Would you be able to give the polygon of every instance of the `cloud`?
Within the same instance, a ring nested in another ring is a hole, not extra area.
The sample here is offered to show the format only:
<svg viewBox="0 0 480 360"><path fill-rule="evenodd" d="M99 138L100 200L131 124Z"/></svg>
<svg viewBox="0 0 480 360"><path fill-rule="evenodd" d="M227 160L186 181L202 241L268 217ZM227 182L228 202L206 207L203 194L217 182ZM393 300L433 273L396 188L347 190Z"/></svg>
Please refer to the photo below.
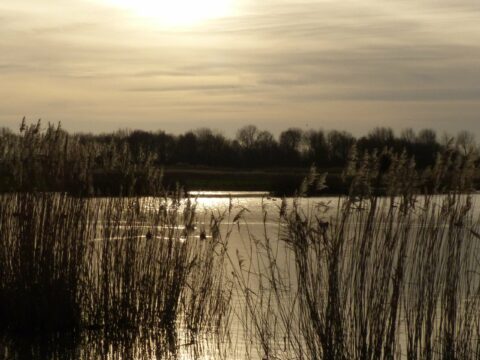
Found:
<svg viewBox="0 0 480 360"><path fill-rule="evenodd" d="M0 71L3 83L0 92L0 120L23 113L25 107L51 117L52 122L65 117L75 125L75 118L93 117L105 121L123 116L150 119L166 118L190 124L203 108L216 123L238 121L240 116L283 126L300 118L312 124L321 123L326 117L348 122L348 112L363 119L365 125L399 122L399 111L406 118L417 118L426 124L446 124L439 120L447 116L472 119L480 101L480 3L472 0L372 0L354 1L238 0L243 5L243 11L232 17L218 20L201 27L176 31L156 27L152 22L103 6L97 1L23 0L19 3L0 4ZM409 115L398 107L408 103ZM480 133L480 125L466 122L470 126ZM86 122L78 121L79 129Z"/></svg>
<svg viewBox="0 0 480 360"><path fill-rule="evenodd" d="M211 91L242 91L247 88L240 86L232 84L212 84L210 85L185 85L183 86L179 85L175 86L157 87L145 87L126 89L126 91L133 92L173 92L196 91L208 92Z"/></svg>

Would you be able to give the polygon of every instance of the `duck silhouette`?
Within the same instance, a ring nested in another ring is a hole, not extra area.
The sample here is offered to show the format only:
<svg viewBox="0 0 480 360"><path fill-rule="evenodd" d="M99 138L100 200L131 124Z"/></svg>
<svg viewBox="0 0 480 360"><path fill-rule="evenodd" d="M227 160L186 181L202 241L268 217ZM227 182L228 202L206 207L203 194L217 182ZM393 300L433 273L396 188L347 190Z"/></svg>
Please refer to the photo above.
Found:
<svg viewBox="0 0 480 360"><path fill-rule="evenodd" d="M147 240L152 240L153 236L150 230L148 230L145 236Z"/></svg>

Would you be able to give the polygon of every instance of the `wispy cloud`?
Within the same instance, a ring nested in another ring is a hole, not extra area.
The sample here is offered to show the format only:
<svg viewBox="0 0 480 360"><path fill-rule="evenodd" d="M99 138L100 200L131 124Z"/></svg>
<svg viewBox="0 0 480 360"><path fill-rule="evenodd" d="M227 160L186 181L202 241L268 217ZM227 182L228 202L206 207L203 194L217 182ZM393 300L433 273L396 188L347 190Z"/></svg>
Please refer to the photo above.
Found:
<svg viewBox="0 0 480 360"><path fill-rule="evenodd" d="M240 86L236 85L227 85L229 84L222 85L183 85L160 87L147 87L133 88L127 89L127 91L136 92L172 92L199 91L203 92L218 91L240 91L245 90L245 87Z"/></svg>

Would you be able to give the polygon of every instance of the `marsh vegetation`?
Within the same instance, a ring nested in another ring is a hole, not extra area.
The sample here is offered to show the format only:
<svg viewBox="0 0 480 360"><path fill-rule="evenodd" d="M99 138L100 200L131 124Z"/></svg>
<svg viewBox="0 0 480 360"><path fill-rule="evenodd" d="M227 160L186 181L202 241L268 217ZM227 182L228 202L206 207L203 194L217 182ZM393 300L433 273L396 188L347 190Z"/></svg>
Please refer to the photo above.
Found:
<svg viewBox="0 0 480 360"><path fill-rule="evenodd" d="M376 158L366 157L352 169L352 189L358 186L356 194L336 201L318 201L306 206L294 199L289 211L285 204L281 204L278 233L265 227L262 236L247 236L250 246L249 257L237 256L235 278L244 298L244 329L254 345L249 351L260 358L275 359L287 358L304 359L476 359L480 357L480 226L474 197L463 192L468 188L468 167L456 167L457 175L448 195L417 195L412 186L418 179L411 166L400 157L386 180L396 187L388 197L372 196L371 180L377 181ZM439 175L453 164L443 157L434 171Z"/></svg>
<svg viewBox="0 0 480 360"><path fill-rule="evenodd" d="M354 145L348 153L342 179L349 189L345 195L327 199L305 197L325 190L327 176L312 168L292 199L257 199L259 212L228 198L200 209L199 201L178 189L163 189L161 169L147 150L139 161L129 147L113 141L107 148L64 133L61 129L52 127L41 133L40 128L24 125L21 137L4 132L2 145L2 184L10 190L0 196L0 354L7 359L175 358L330 359L478 359L480 355L480 219L474 193L477 157L474 147L462 147L457 143L446 144L429 167L419 166L409 152L390 149L368 151ZM84 197L79 195L96 192L99 160L106 175L116 181L117 195L148 194L153 196Z"/></svg>
<svg viewBox="0 0 480 360"><path fill-rule="evenodd" d="M134 342L137 337L141 338L161 334L174 350L178 327L182 328L194 338L206 332L221 336L224 327L223 316L228 317L230 290L224 279L223 265L224 247L219 245L219 237L214 220L199 233L194 207L188 204L180 210L178 200L161 198L151 199L125 198L91 199L73 198L64 194L44 193L4 194L0 199L0 328L3 334L32 337L48 334L66 337L87 334L111 341L126 338Z"/></svg>

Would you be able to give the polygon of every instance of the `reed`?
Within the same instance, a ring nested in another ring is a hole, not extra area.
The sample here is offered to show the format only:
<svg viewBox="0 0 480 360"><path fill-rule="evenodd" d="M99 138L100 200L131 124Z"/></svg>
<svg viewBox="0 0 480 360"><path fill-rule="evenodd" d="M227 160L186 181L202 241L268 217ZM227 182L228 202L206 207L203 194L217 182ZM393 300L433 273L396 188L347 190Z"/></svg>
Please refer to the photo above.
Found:
<svg viewBox="0 0 480 360"><path fill-rule="evenodd" d="M162 195L163 191L161 186L163 171L157 160L157 153L140 148L133 151L126 139L126 133L118 132L114 135L95 138L87 135L70 134L63 130L60 124L56 126L49 123L45 128L40 121L34 124L28 124L23 118L19 135L0 128L0 192L66 192L75 196L120 196L143 195Z"/></svg>
<svg viewBox="0 0 480 360"><path fill-rule="evenodd" d="M215 251L217 239L210 234L219 230L206 225L204 235L199 235L195 206L178 198L123 198L91 199L73 198L65 194L43 193L4 194L0 198L0 302L1 332L6 333L42 333L95 331L110 337L139 334L159 330L174 334L179 327L187 327L197 334L206 331L214 332L223 323L219 320L228 313L228 291L224 289L221 274L216 271L223 267L223 254Z"/></svg>
<svg viewBox="0 0 480 360"><path fill-rule="evenodd" d="M436 166L424 174L417 174L413 162L402 156L393 156L388 171L379 171L379 156L375 152L356 159L346 174L351 177L351 195L339 199L336 206L322 202L305 206L306 200L296 199L289 205L285 200L280 209L279 234L272 234L266 226L263 237L248 236L248 242L252 245L250 262L246 264L244 258L239 257L235 267L237 285L244 299L243 321L248 342L255 344L248 355L269 359L291 358L307 359L477 359L480 355L480 228L472 197L468 194L471 188L470 176L473 166L470 159L446 154L439 156ZM445 195L430 195L422 193L433 186L444 186ZM305 183L312 186L320 177L310 176ZM386 189L388 196L378 197L378 187ZM454 174L448 182L444 177Z"/></svg>
<svg viewBox="0 0 480 360"><path fill-rule="evenodd" d="M76 329L80 324L82 309L82 282L86 271L85 262L88 239L91 229L91 214L85 200L73 199L64 195L42 194L18 194L0 196L0 312L2 320L0 327L4 330L25 331L44 331L70 329Z"/></svg>

